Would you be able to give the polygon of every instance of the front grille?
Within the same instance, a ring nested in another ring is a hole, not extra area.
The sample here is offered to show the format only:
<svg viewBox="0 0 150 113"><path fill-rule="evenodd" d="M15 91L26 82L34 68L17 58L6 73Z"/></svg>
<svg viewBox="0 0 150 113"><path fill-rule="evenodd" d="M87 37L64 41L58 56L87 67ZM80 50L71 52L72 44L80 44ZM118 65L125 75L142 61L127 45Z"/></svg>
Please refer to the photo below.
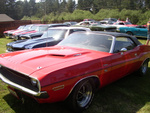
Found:
<svg viewBox="0 0 150 113"><path fill-rule="evenodd" d="M24 48L12 48L12 51L15 51L24 50Z"/></svg>
<svg viewBox="0 0 150 113"><path fill-rule="evenodd" d="M36 92L39 92L39 88L38 87L34 87L31 83L31 78L30 77L15 71L5 67L1 67L0 70L0 72L2 75L4 77L8 80L14 83L26 88Z"/></svg>
<svg viewBox="0 0 150 113"><path fill-rule="evenodd" d="M10 52L22 50L24 50L24 48L14 48L10 46L7 46L7 50Z"/></svg>

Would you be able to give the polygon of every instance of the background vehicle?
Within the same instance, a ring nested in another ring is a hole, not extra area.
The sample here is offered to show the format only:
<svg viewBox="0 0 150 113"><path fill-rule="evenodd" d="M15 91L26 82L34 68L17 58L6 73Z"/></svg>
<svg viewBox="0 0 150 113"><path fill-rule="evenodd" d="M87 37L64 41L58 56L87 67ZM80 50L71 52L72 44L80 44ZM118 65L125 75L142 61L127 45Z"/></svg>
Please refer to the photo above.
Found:
<svg viewBox="0 0 150 113"><path fill-rule="evenodd" d="M58 43L67 37L72 33L82 31L90 31L90 29L81 27L51 27L53 28L49 28L48 31L47 31L39 38L30 39L27 37L23 37L22 39L24 40L20 40L13 42L9 43L6 45L7 49L7 52L17 51L19 50L30 49L43 47L56 45Z"/></svg>
<svg viewBox="0 0 150 113"><path fill-rule="evenodd" d="M67 100L69 105L72 109L78 113L88 108L92 101L96 90L105 86L133 72L138 71L139 76L144 76L147 72L148 68L148 64L150 56L150 46L146 45L142 45L136 38L123 33L107 32L77 32L72 34L67 38L62 41L57 45L52 47L41 48L23 51L14 52L2 54L0 56L0 78L7 84L9 89L11 93L15 94L19 99L21 95L26 95L36 100L40 103L49 103Z"/></svg>
<svg viewBox="0 0 150 113"><path fill-rule="evenodd" d="M82 21L74 25L77 26L86 26L84 27L88 26L87 27L94 24L99 24L95 21Z"/></svg>
<svg viewBox="0 0 150 113"><path fill-rule="evenodd" d="M80 26L89 28L93 31L116 31L116 27L111 25L106 25L102 24L98 21L84 21L80 22L79 23L75 25L73 25L77 27Z"/></svg>
<svg viewBox="0 0 150 113"><path fill-rule="evenodd" d="M14 35L19 33L26 32L31 30L31 27L35 24L27 24L29 25L25 25L22 30L18 30L20 31L16 30L18 31L8 32L9 39L10 38L14 38Z"/></svg>
<svg viewBox="0 0 150 113"><path fill-rule="evenodd" d="M70 26L77 24L77 22L72 21L70 22L64 22L63 24Z"/></svg>
<svg viewBox="0 0 150 113"><path fill-rule="evenodd" d="M113 26L120 27L134 27L138 25L135 25L129 22L123 21L118 21L114 23Z"/></svg>
<svg viewBox="0 0 150 113"><path fill-rule="evenodd" d="M37 32L24 34L19 36L22 37L19 39L28 39L41 37L45 31L49 29L47 28L56 27L64 27L69 26L65 24L61 24L57 23L59 24L48 24L46 28L45 29L45 30L39 30L41 31L38 30Z"/></svg>
<svg viewBox="0 0 150 113"><path fill-rule="evenodd" d="M130 35L133 35L137 37L147 37L147 28L144 26L137 26L133 27L121 27L117 29L117 31L122 33L126 33Z"/></svg>
<svg viewBox="0 0 150 113"><path fill-rule="evenodd" d="M3 32L3 33L6 38L10 38L9 35L14 32L18 32L24 30L25 26L26 25L21 25L23 26L19 26L17 29L13 30L8 30Z"/></svg>
<svg viewBox="0 0 150 113"><path fill-rule="evenodd" d="M117 23L117 19L113 18L105 18L105 19L100 21L101 24L109 24L107 25L111 24L110 25L115 23L116 21Z"/></svg>
<svg viewBox="0 0 150 113"><path fill-rule="evenodd" d="M16 40L20 40L22 35L27 34L35 33L39 33L42 32L47 31L48 27L49 28L48 24L34 24L34 26L33 24L29 30L21 31L23 32L13 33L12 39L13 38Z"/></svg>

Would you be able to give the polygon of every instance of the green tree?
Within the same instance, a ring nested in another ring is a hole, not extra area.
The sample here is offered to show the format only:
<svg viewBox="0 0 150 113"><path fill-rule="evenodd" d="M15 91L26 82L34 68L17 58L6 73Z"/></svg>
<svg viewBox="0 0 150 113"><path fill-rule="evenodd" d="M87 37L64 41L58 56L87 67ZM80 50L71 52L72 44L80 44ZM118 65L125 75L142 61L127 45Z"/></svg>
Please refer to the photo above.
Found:
<svg viewBox="0 0 150 113"><path fill-rule="evenodd" d="M0 0L0 14L5 14L6 12L6 0Z"/></svg>
<svg viewBox="0 0 150 113"><path fill-rule="evenodd" d="M31 17L30 13L30 9L29 2L26 0L24 1L23 10L23 14L24 16L28 16Z"/></svg>
<svg viewBox="0 0 150 113"><path fill-rule="evenodd" d="M60 12L68 12L67 5L67 4L66 0L63 0L60 4Z"/></svg>
<svg viewBox="0 0 150 113"><path fill-rule="evenodd" d="M145 0L145 5L146 9L148 9L149 11L150 7L150 0Z"/></svg>
<svg viewBox="0 0 150 113"><path fill-rule="evenodd" d="M78 9L86 10L90 11L93 5L93 0L78 0Z"/></svg>
<svg viewBox="0 0 150 113"><path fill-rule="evenodd" d="M30 0L29 3L30 11L30 15L32 15L30 16L35 15L36 11L36 5L35 0Z"/></svg>
<svg viewBox="0 0 150 113"><path fill-rule="evenodd" d="M75 9L75 1L71 0L68 0L67 7L68 10L71 14Z"/></svg>
<svg viewBox="0 0 150 113"><path fill-rule="evenodd" d="M14 13L15 17L14 19L18 20L22 19L24 15L23 14L23 7L22 7L24 4L25 3L21 1L17 1L15 5L15 15Z"/></svg>
<svg viewBox="0 0 150 113"><path fill-rule="evenodd" d="M15 13L15 0L7 0L6 3L6 14L10 16L11 18L15 19L16 14Z"/></svg>

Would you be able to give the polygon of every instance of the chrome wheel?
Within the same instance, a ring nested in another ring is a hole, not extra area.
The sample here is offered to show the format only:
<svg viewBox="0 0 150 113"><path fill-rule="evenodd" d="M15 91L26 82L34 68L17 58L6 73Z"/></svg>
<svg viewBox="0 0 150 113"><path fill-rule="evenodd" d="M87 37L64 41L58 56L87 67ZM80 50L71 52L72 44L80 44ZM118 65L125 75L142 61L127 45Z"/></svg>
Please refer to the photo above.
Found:
<svg viewBox="0 0 150 113"><path fill-rule="evenodd" d="M147 74L148 68L148 64L149 60L148 59L144 61L140 68L136 73L137 75L141 76L145 76Z"/></svg>
<svg viewBox="0 0 150 113"><path fill-rule="evenodd" d="M148 62L144 62L142 66L141 67L141 71L143 75L145 75L147 71L148 67Z"/></svg>
<svg viewBox="0 0 150 113"><path fill-rule="evenodd" d="M88 82L83 84L82 85L79 89L77 93L77 97L76 98L77 102L80 107L85 107L90 101L92 97L92 87Z"/></svg>
<svg viewBox="0 0 150 113"><path fill-rule="evenodd" d="M78 113L81 112L89 107L93 99L95 91L94 82L93 80L84 80L80 82L79 82L73 90L71 94L68 99L68 104L74 112Z"/></svg>

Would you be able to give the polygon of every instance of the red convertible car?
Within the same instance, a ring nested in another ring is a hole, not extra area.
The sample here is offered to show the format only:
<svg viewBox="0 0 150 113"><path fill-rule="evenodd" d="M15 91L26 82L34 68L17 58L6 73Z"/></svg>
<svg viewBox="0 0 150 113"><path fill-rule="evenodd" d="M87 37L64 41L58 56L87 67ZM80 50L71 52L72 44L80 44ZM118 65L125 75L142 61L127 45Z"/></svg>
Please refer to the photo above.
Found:
<svg viewBox="0 0 150 113"><path fill-rule="evenodd" d="M62 101L66 100L74 111L80 112L88 108L91 103L94 96L96 90L101 88L121 78L134 72L138 72L139 75L144 76L148 69L148 64L150 56L150 46L142 45L137 39L126 34L111 32L99 32L93 31L91 32L77 32L72 34L67 38L62 41L56 46L15 52L2 54L0 56L0 76L1 80L8 84L8 88L11 93L18 98L23 98L19 95L27 95L36 100L40 103L50 103L55 102Z"/></svg>

